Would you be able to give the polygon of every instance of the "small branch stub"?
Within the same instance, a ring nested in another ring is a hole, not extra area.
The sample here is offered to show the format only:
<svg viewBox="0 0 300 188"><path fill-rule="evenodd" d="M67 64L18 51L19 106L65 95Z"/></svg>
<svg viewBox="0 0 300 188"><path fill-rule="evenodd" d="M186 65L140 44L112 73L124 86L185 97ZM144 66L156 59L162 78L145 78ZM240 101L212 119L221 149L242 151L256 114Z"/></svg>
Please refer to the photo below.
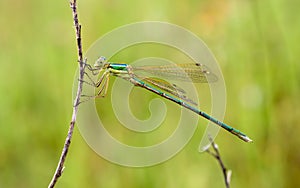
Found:
<svg viewBox="0 0 300 188"><path fill-rule="evenodd" d="M218 146L212 139L213 138L209 137L211 144L212 149L213 147L214 152L209 150L209 146L205 151L215 158L218 162L222 170L224 178L226 188L230 188L230 183L231 179L232 171L227 169L224 164L221 157Z"/></svg>

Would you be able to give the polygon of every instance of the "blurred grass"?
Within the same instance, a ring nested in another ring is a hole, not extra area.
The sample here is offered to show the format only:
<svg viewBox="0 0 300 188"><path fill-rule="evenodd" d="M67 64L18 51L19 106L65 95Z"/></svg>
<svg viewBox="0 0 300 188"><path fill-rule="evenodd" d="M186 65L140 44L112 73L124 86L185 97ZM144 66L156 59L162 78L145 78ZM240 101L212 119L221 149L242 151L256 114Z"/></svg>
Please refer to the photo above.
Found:
<svg viewBox="0 0 300 188"><path fill-rule="evenodd" d="M232 137L222 130L216 141L219 145L226 165L233 170L232 187L299 187L300 166L299 133L300 103L298 97L300 93L299 82L300 21L298 12L299 2L282 0L248 1L229 0L225 1L135 1L90 1L79 1L79 17L83 27L83 44L85 50L100 36L119 26L133 22L150 20L167 21L184 27L192 31L204 40L216 56L221 66L227 86L227 108L225 122L246 132L255 142L251 144L245 144ZM1 0L0 5L0 21L1 25L0 46L0 104L1 108L0 119L0 187L43 187L48 185L56 166L66 134L72 111L72 103L71 96L73 77L77 65L74 31L72 27L72 16L68 1L9 1ZM56 187L175 187L224 187L221 171L216 163L209 155L197 153L197 148L204 128L200 127L186 148L175 157L165 163L152 167L135 169L117 166L97 156L86 144L76 128L64 174ZM114 114L107 114L107 119L111 118Z"/></svg>

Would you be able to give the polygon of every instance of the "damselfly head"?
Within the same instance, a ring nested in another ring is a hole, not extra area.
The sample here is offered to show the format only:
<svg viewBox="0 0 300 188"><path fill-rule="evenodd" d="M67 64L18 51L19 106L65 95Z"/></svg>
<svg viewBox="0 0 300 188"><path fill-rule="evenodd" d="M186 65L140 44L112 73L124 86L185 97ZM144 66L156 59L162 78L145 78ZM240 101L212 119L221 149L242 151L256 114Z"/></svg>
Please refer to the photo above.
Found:
<svg viewBox="0 0 300 188"><path fill-rule="evenodd" d="M96 61L94 65L95 68L102 68L106 62L106 58L104 56L100 56Z"/></svg>

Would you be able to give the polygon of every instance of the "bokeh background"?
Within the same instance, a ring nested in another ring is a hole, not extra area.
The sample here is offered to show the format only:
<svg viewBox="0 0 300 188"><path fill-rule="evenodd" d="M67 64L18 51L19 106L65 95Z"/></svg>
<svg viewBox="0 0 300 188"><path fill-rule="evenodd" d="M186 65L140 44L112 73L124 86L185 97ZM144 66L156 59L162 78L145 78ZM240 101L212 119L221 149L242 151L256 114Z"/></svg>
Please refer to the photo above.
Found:
<svg viewBox="0 0 300 188"><path fill-rule="evenodd" d="M227 108L225 122L246 132L255 141L250 144L242 142L222 130L216 139L226 166L233 171L231 187L299 187L300 165L299 133L300 115L299 89L300 30L299 1L273 0L256 1L252 0L230 0L148 1L86 0L78 2L79 16L82 27L83 47L85 51L99 37L117 27L137 21L164 21L179 25L188 29L204 40L216 57L223 72L227 87ZM46 187L51 179L57 164L67 132L72 111L72 87L76 67L77 54L71 9L67 0L63 1L14 0L16 1L0 0L0 7L0 110L0 187ZM183 187L187 188L202 187L224 187L223 177L220 168L215 160L207 154L196 152L204 130L204 127L198 129L192 139L182 152L163 164L145 168L128 168L113 164L96 155L87 145L76 128L65 166L65 172L56 187L98 187L111 188L128 187L132 188L147 187ZM138 117L145 118L149 115L147 102L153 95L145 99L143 95L134 95L147 103L136 112ZM110 103L105 101L105 105L99 106L99 110L109 122L114 115L108 110ZM110 130L118 135L116 127ZM149 143L139 136L141 142Z"/></svg>

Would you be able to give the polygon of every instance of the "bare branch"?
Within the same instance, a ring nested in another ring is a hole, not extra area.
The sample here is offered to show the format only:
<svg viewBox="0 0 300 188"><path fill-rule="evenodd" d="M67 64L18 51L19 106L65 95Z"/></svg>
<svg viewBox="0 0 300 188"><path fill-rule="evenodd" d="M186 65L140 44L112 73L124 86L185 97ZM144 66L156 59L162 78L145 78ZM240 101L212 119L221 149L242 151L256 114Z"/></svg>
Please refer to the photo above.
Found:
<svg viewBox="0 0 300 188"><path fill-rule="evenodd" d="M78 87L75 99L74 98L73 111L72 118L70 123L68 132L64 145L58 164L56 170L50 183L48 187L53 188L58 180L58 179L62 174L65 167L64 166L65 161L71 142L72 137L77 114L78 110L78 106L80 102L80 98L82 91L83 82L79 81L78 83ZM81 25L79 24L78 17L76 0L74 0L70 2L70 6L72 10L73 14L73 19L75 28L77 45L78 53L79 73L79 80L83 80L84 74L85 64L83 61L81 37Z"/></svg>
<svg viewBox="0 0 300 188"><path fill-rule="evenodd" d="M218 147L218 145L213 141L211 137L209 137L210 141L211 141L211 145L214 151L214 152L209 150L209 148L207 148L206 152L208 153L216 159L217 159L218 162L222 170L223 174L226 187L226 188L230 188L230 183L232 171L227 169L224 164L221 157Z"/></svg>

